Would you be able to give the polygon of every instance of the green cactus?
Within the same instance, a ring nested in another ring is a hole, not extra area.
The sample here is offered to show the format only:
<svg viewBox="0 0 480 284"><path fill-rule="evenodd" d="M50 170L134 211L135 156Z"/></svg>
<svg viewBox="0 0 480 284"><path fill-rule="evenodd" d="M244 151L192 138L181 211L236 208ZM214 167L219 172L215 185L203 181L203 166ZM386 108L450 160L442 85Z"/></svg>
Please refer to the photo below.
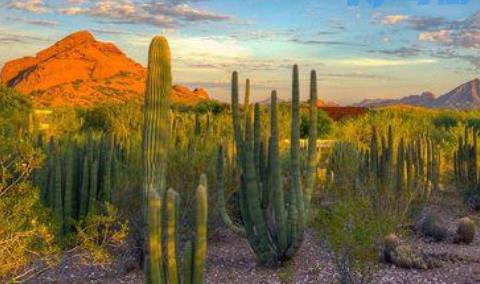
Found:
<svg viewBox="0 0 480 284"><path fill-rule="evenodd" d="M271 122L268 155L268 163L266 173L263 178L259 168L261 155L260 144L260 123L259 106L255 106L255 121L252 128L252 112L247 107L244 116L245 134L242 136L238 97L238 75L236 71L232 75L232 117L237 155L237 161L241 178L240 191L240 209L243 222L242 232L244 231L252 248L263 264L271 265L291 257L299 247L303 239L303 233L307 216L305 212L305 202L310 200L310 196L314 185L316 153L316 136L315 131L310 131L309 148L308 156L309 168L306 172L307 185L302 190L300 169L299 90L298 67L295 65L293 69L292 98L291 163L292 183L287 202L285 202L280 165L278 120L277 115L277 94L273 90L271 98ZM317 117L315 112L316 106L316 82L312 82L311 101L310 107L311 123L315 126ZM223 197L223 186L217 186L217 196ZM263 193L268 192L266 199L262 194L263 187ZM311 79L316 81L314 72ZM220 198L220 202L224 202L224 198ZM229 218L225 218L229 224Z"/></svg>
<svg viewBox="0 0 480 284"><path fill-rule="evenodd" d="M196 203L195 226L196 227L195 238L193 244L193 259L192 284L199 284L203 283L204 275L204 269L206 256L207 246L207 227L208 209L207 186L207 178L203 173L200 178L200 183L196 190Z"/></svg>
<svg viewBox="0 0 480 284"><path fill-rule="evenodd" d="M178 195L173 189L169 189L167 193L166 209L167 219L167 240L166 250L168 273L168 283L173 284L179 283L179 277L177 263L178 263L177 246L177 225L178 203L177 204Z"/></svg>
<svg viewBox="0 0 480 284"><path fill-rule="evenodd" d="M56 152L54 158L54 163L53 176L54 174L53 183L53 210L56 217L60 220L61 224L63 224L63 211L62 188L62 176L61 163L60 158L58 152Z"/></svg>
<svg viewBox="0 0 480 284"><path fill-rule="evenodd" d="M144 186L143 190L145 207L144 212L146 224L145 233L145 278L147 283L180 283L178 264L178 209L179 199L177 193L172 189L166 191L167 155L171 121L169 115L169 97L172 87L172 79L170 61L170 52L167 40L163 37L159 36L153 39L150 46L148 64L148 70L144 116L143 155L144 163ZM193 284L202 283L206 252L207 216L207 186L206 177L202 176L197 191L196 230L193 245L187 244L184 263L184 283ZM166 244L162 244L163 228L163 211L167 213ZM166 254L163 254L162 247L166 247ZM167 264L166 270L163 263ZM162 200L166 197L166 201Z"/></svg>
<svg viewBox="0 0 480 284"><path fill-rule="evenodd" d="M217 151L216 175L216 186L217 190L216 192L217 202L217 206L220 217L226 226L236 233L241 235L245 235L245 230L233 222L227 212L225 204L224 189L223 190L224 178L224 153L223 148L220 144Z"/></svg>
<svg viewBox="0 0 480 284"><path fill-rule="evenodd" d="M90 161L89 159L86 155L83 160L82 167L81 183L80 192L79 213L79 217L85 217L88 213L89 190L90 178Z"/></svg>
<svg viewBox="0 0 480 284"><path fill-rule="evenodd" d="M99 167L97 161L93 161L90 168L90 175L89 173L90 178L89 182L88 201L88 205L87 214L94 211L96 208L97 195L98 185L98 171Z"/></svg>
<svg viewBox="0 0 480 284"><path fill-rule="evenodd" d="M75 217L73 212L75 205L74 203L75 193L73 181L74 167L74 152L73 147L70 143L68 146L64 163L64 179L63 177L64 183L64 201L63 206L64 210L63 214L64 214L63 218L64 222L64 233L69 233L72 225L72 221Z"/></svg>
<svg viewBox="0 0 480 284"><path fill-rule="evenodd" d="M306 172L305 193L305 211L307 216L308 216L312 193L315 187L315 181L317 165L317 133L318 129L317 124L317 119L315 119L317 116L317 78L316 71L312 69L311 74L310 83L311 81L310 90L310 116L308 150L308 156Z"/></svg>

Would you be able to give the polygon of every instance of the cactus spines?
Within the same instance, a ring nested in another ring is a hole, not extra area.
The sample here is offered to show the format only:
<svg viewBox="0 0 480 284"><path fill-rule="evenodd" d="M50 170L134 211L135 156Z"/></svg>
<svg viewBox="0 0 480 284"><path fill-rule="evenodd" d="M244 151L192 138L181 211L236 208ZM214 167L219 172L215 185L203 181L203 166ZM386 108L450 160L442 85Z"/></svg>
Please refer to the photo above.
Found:
<svg viewBox="0 0 480 284"><path fill-rule="evenodd" d="M316 146L317 140L317 78L316 71L312 69L311 73L310 84L310 97L309 101L310 107L309 132L312 135L309 135L308 148L308 156L306 172L305 197L305 210L306 216L308 216L312 193L315 187L316 176L317 152Z"/></svg>

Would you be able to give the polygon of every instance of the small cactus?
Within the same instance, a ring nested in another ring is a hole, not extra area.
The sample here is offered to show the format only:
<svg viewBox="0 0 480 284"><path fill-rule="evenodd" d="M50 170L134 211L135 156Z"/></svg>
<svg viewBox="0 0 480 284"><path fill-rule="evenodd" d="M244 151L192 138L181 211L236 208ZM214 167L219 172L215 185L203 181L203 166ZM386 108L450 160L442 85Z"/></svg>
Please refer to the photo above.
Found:
<svg viewBox="0 0 480 284"><path fill-rule="evenodd" d="M445 240L447 237L448 231L446 226L439 216L437 214L431 213L430 212L425 218L422 223L420 228L421 232L424 236L429 237L438 242Z"/></svg>
<svg viewBox="0 0 480 284"><path fill-rule="evenodd" d="M469 244L473 242L475 235L475 223L470 218L466 217L465 217L461 219L460 218L459 224L457 228L455 239L455 243L460 243Z"/></svg>
<svg viewBox="0 0 480 284"><path fill-rule="evenodd" d="M428 261L427 261L425 256L421 254L416 252L411 246L402 243L400 239L394 234L389 234L384 240L383 256L385 262L393 264L398 267L402 268L411 269L428 269L429 267Z"/></svg>

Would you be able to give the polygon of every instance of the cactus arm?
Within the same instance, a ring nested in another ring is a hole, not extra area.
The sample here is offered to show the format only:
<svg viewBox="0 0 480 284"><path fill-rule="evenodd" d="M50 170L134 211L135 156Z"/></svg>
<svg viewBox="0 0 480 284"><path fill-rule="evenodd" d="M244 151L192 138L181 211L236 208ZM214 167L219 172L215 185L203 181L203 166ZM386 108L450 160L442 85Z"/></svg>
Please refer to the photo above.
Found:
<svg viewBox="0 0 480 284"><path fill-rule="evenodd" d="M74 219L73 212L74 205L73 201L74 199L73 176L73 170L74 172L73 163L74 158L73 155L73 150L71 145L68 146L65 159L64 172L64 183L65 187L64 192L64 233L68 233L71 228L73 217Z"/></svg>
<svg viewBox="0 0 480 284"><path fill-rule="evenodd" d="M80 192L79 216L80 217L84 217L87 215L88 207L88 192L90 175L89 168L89 161L88 157L85 156L83 160L82 168L82 176Z"/></svg>
<svg viewBox="0 0 480 284"><path fill-rule="evenodd" d="M248 79L246 79L245 86L245 92L243 108L244 119L245 127L246 129L246 124L248 119L250 103L250 80Z"/></svg>
<svg viewBox="0 0 480 284"><path fill-rule="evenodd" d="M291 235L293 245L295 249L300 245L305 224L304 216L305 212L303 192L301 185L300 160L300 141L299 143L300 135L300 114L299 75L298 66L294 64L293 71L292 96L292 111L291 134L291 173L292 177L291 200L290 198L292 214L290 219L291 223L290 226L292 230Z"/></svg>
<svg viewBox="0 0 480 284"><path fill-rule="evenodd" d="M278 249L283 252L286 251L288 246L287 239L287 235L286 212L284 202L284 196L280 164L279 151L279 134L277 112L278 111L277 104L277 92L272 90L271 97L271 116L270 120L271 126L271 132L269 152L269 186L272 196L273 207L275 222L277 227Z"/></svg>
<svg viewBox="0 0 480 284"><path fill-rule="evenodd" d="M217 204L220 216L225 225L230 229L236 233L243 236L245 235L245 229L238 225L234 224L228 213L226 209L224 193L224 189L223 182L224 184L223 173L223 166L224 158L223 147L220 145L218 148L217 155L216 174L217 174L216 178L217 200Z"/></svg>
<svg viewBox="0 0 480 284"><path fill-rule="evenodd" d="M262 207L266 210L270 208L268 207L271 207L272 198L270 197L272 196L271 187L269 184L270 180L270 171L271 165L270 167L271 162L270 159L271 155L270 150L271 152L271 139L269 136L268 140L268 144L267 147L263 147L263 151L264 153L262 154L264 158L261 160L263 164L262 163L263 173L263 186Z"/></svg>
<svg viewBox="0 0 480 284"><path fill-rule="evenodd" d="M104 166L102 184L102 188L103 200L107 202L111 202L111 194L112 174L111 176L112 170L112 163L114 147L114 141L113 137L107 137L105 143L105 147L104 151L105 155L104 160Z"/></svg>
<svg viewBox="0 0 480 284"><path fill-rule="evenodd" d="M239 110L239 102L238 79L238 74L235 70L232 75L232 88L231 92L232 94L231 98L232 114L233 126L235 142L237 150L237 157L239 157L237 162L242 169L243 161L243 142L241 126Z"/></svg>
<svg viewBox="0 0 480 284"><path fill-rule="evenodd" d="M62 191L62 178L61 163L58 151L55 152L54 163L55 167L54 168L54 197L53 210L56 217L60 220L61 224L63 224L63 212Z"/></svg>
<svg viewBox="0 0 480 284"><path fill-rule="evenodd" d="M306 172L305 191L304 195L305 201L305 218L308 218L309 208L310 208L311 196L314 190L316 182L317 150L317 110L317 76L315 70L311 71L310 86L310 118L308 148L307 165Z"/></svg>
<svg viewBox="0 0 480 284"><path fill-rule="evenodd" d="M97 161L93 161L91 165L90 172L90 179L88 197L88 210L87 214L95 211L95 205L97 193L97 186L98 178L97 180L98 174L98 163Z"/></svg>
<svg viewBox="0 0 480 284"><path fill-rule="evenodd" d="M260 118L261 120L260 106L257 102L254 106L254 148L253 146L254 152L254 161L256 172L257 180L259 184L259 189L261 195L262 193L262 183L261 176L262 176L260 164L261 156L261 127Z"/></svg>
<svg viewBox="0 0 480 284"><path fill-rule="evenodd" d="M149 253L147 256L146 271L148 272L146 276L146 283L156 284L165 283L162 262L161 235L162 233L161 226L150 226L149 229L148 241ZM148 224L161 224L162 216L162 201L159 193L151 189L149 192L147 210Z"/></svg>
<svg viewBox="0 0 480 284"><path fill-rule="evenodd" d="M177 227L176 223L177 219L177 210L176 197L177 193L173 189L169 189L167 192L166 208L167 220L167 240L166 251L168 274L168 284L177 284L179 283L177 263L177 254L176 250L177 246Z"/></svg>
<svg viewBox="0 0 480 284"><path fill-rule="evenodd" d="M192 284L192 280L193 262L193 253L192 242L188 241L185 246L184 253L184 258L183 283L186 284Z"/></svg>
<svg viewBox="0 0 480 284"><path fill-rule="evenodd" d="M203 283L204 273L204 269L206 256L207 246L207 228L208 206L206 176L202 175L200 183L196 190L196 197L197 201L196 210L196 231L194 243L193 262L193 271L192 284L199 284Z"/></svg>

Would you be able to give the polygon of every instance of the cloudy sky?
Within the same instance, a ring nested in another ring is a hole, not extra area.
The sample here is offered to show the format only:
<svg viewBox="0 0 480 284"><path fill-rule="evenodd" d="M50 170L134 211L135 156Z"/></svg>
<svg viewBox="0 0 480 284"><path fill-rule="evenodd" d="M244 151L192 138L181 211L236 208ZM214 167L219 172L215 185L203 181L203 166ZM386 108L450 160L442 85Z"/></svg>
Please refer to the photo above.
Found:
<svg viewBox="0 0 480 284"><path fill-rule="evenodd" d="M290 91L291 66L295 63L299 64L302 77L303 97L307 97L309 71L313 68L319 73L319 93L323 99L346 104L359 101L365 98L391 98L414 94L428 90L440 95L464 82L479 76L480 67L480 0L222 0L0 0L0 66L10 59L33 54L72 32L87 29L100 40L114 42L130 57L145 66L149 41L156 33L168 36L172 51L175 82L193 87L202 86L208 89L212 97L228 101L230 73L237 69L242 77L252 79L255 100L267 98L271 89L277 89L281 97L288 98Z"/></svg>

